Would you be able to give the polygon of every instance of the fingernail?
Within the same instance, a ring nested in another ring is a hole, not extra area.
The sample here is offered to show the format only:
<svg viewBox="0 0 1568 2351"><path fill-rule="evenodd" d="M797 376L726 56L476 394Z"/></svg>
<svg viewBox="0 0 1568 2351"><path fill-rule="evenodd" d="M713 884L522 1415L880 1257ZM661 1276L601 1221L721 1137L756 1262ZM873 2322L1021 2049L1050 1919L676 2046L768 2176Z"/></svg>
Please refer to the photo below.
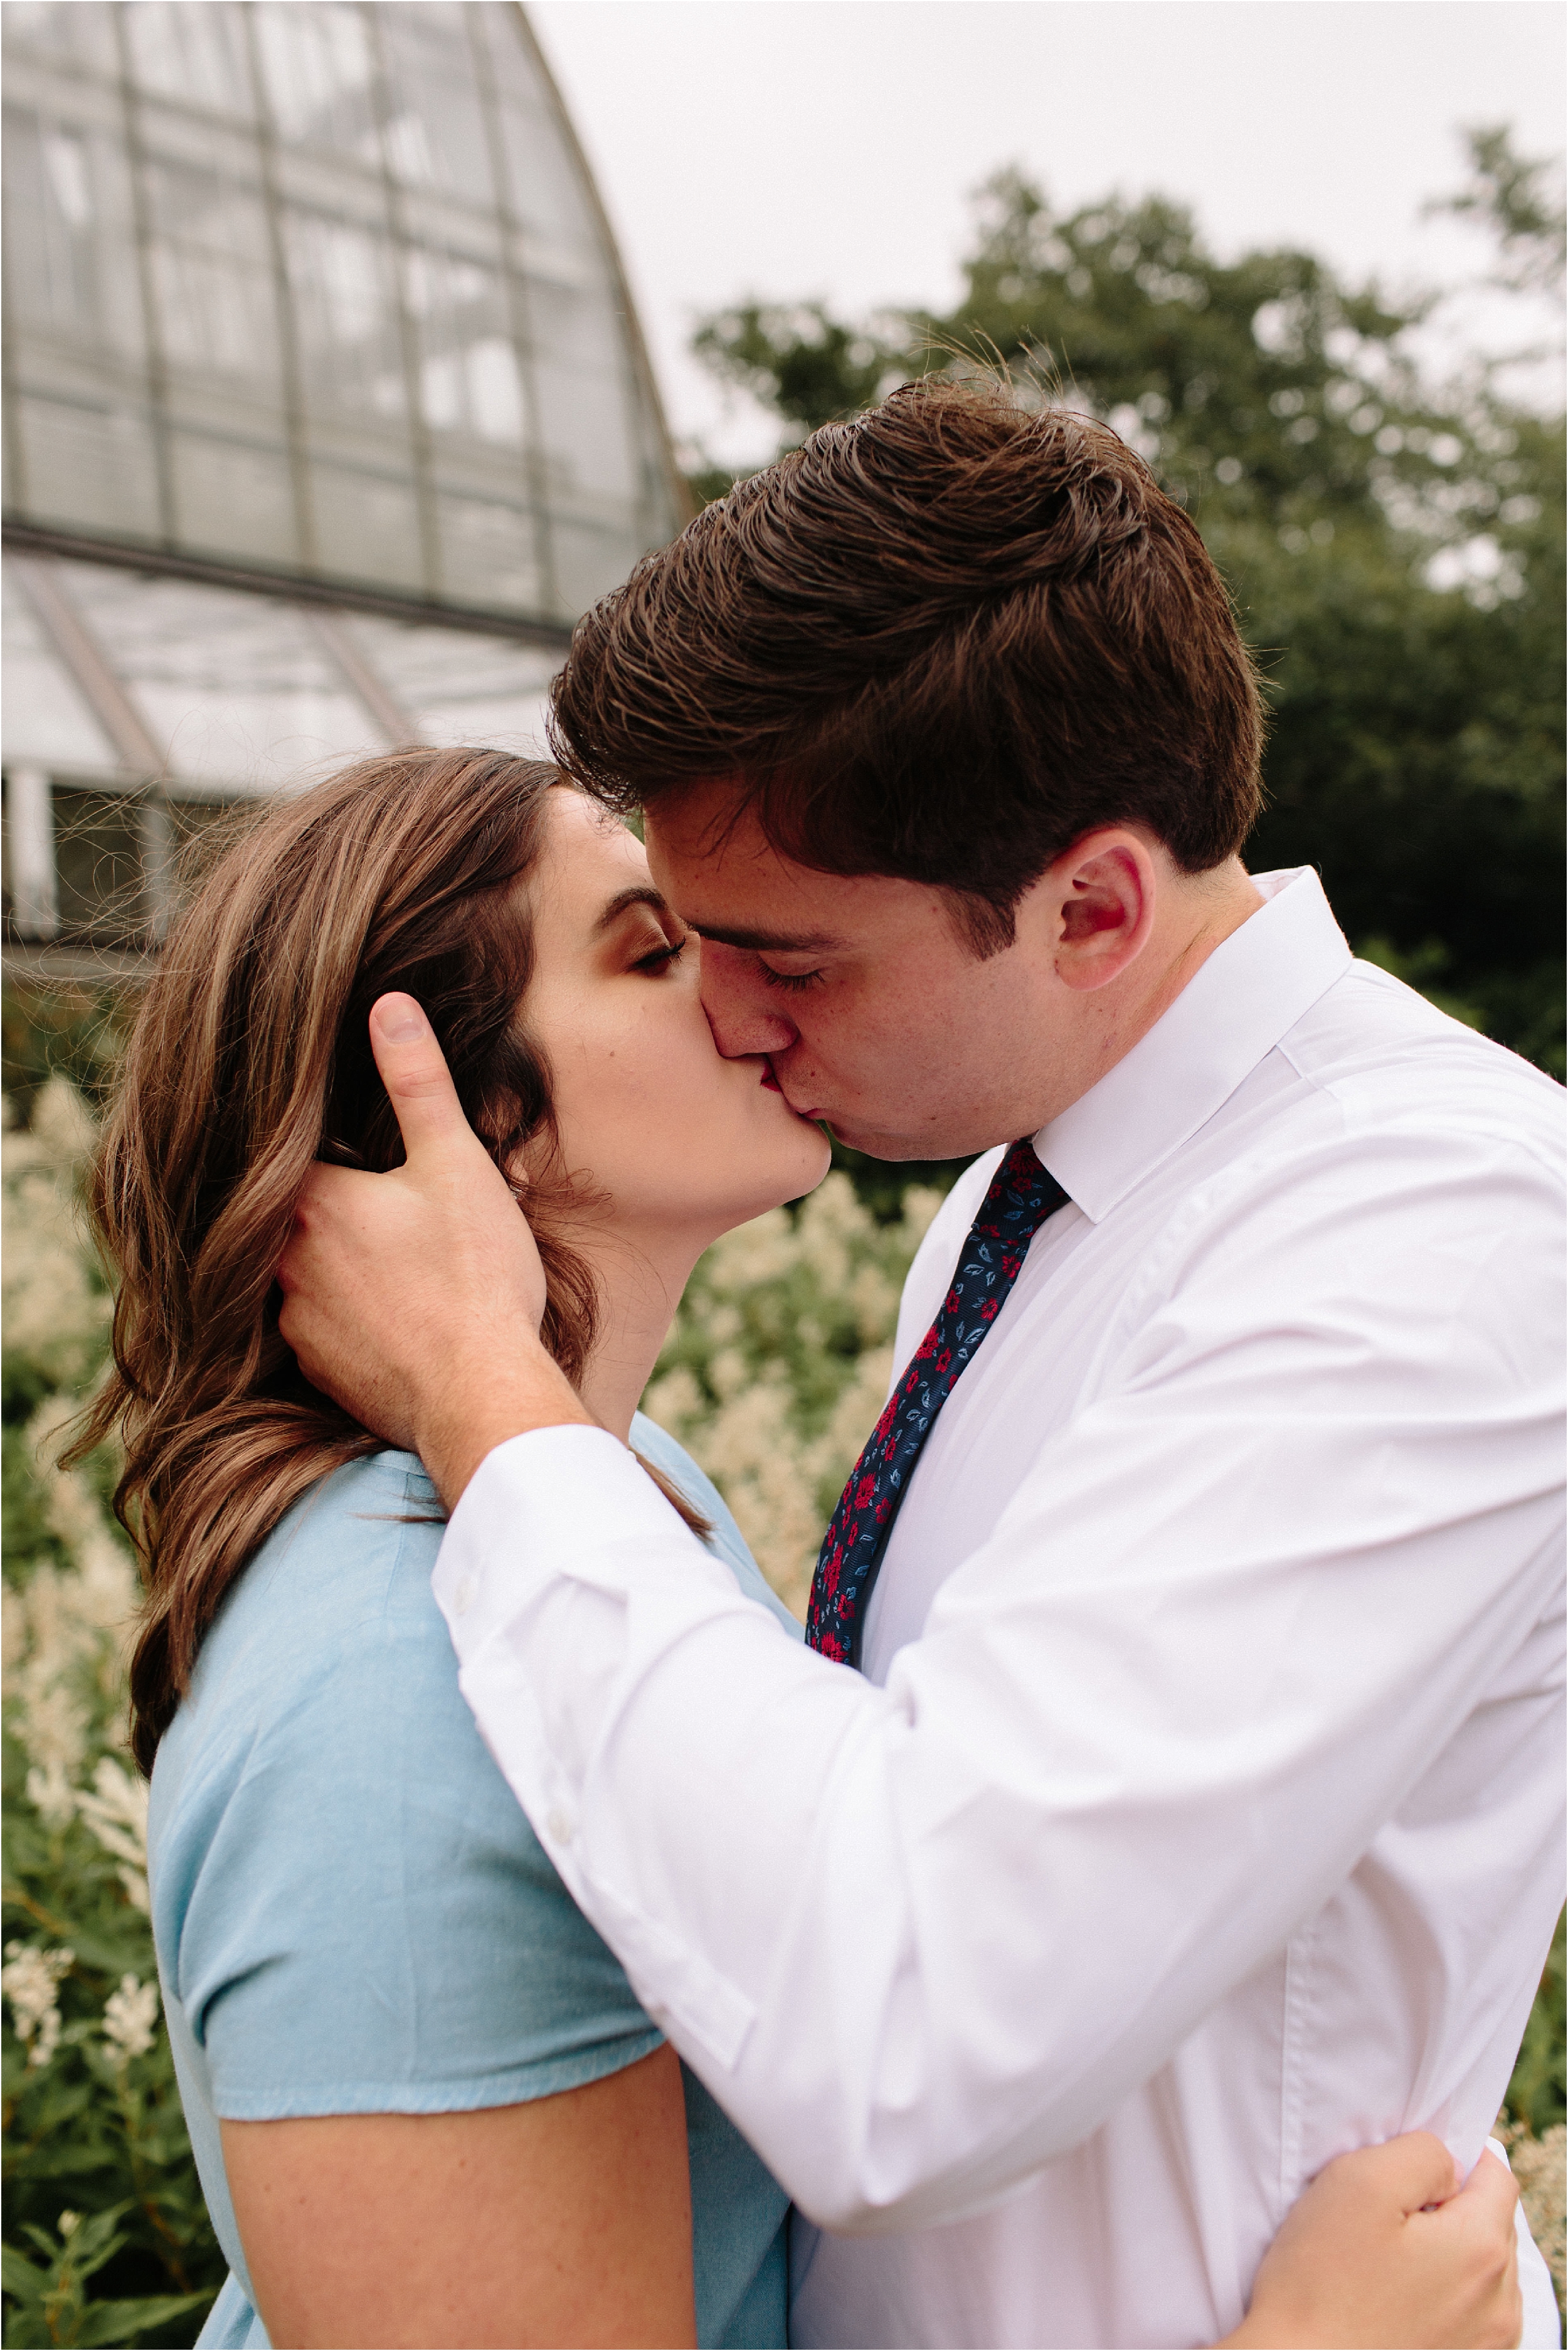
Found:
<svg viewBox="0 0 1568 2351"><path fill-rule="evenodd" d="M383 1038L390 1041L410 1041L427 1033L428 1024L420 1008L413 998L403 995L392 995L379 1000L373 1009L372 1016Z"/></svg>

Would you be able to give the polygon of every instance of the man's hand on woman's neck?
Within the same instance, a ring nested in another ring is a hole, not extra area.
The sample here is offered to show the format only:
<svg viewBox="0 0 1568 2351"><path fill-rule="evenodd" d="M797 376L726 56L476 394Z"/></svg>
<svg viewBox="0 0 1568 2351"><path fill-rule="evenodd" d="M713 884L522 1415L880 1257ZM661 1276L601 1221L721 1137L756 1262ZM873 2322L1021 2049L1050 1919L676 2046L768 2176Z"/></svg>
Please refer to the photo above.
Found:
<svg viewBox="0 0 1568 2351"><path fill-rule="evenodd" d="M372 1048L408 1153L403 1166L382 1175L316 1165L301 1191L290 1239L277 1270L285 1298L278 1328L309 1381L379 1436L418 1453L450 1510L484 1457L507 1437L550 1425L595 1425L595 1419L537 1337L545 1305L545 1279L534 1239L505 1179L467 1124L434 1035L412 998L382 998L370 1016Z"/></svg>
<svg viewBox="0 0 1568 2351"><path fill-rule="evenodd" d="M380 1436L418 1453L450 1509L486 1455L506 1438L540 1426L601 1425L623 1442L702 1243L695 1238L623 1231L610 1218L573 1238L600 1280L600 1329L579 1393L538 1342L545 1281L532 1234L509 1188L466 1123L434 1035L411 998L392 998L373 1009L371 1040L407 1147L404 1165L383 1176L317 1165L306 1183L278 1276L286 1295L279 1327L308 1379Z"/></svg>

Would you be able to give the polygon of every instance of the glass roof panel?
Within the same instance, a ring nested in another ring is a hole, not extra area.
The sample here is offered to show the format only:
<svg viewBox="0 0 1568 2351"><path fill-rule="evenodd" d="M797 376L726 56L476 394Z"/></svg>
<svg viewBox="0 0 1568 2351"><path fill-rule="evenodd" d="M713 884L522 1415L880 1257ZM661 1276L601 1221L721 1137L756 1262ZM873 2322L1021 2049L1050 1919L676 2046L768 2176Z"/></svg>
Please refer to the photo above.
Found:
<svg viewBox="0 0 1568 2351"><path fill-rule="evenodd" d="M6 147L6 241L13 304L14 433L7 514L28 523L499 611L559 625L612 584L632 557L678 525L662 426L592 192L521 12L499 0L427 5L424 0L78 0L62 8L13 0L4 17L12 126Z"/></svg>
<svg viewBox="0 0 1568 2351"><path fill-rule="evenodd" d="M340 623L381 675L390 681L421 738L434 745L490 745L525 756L547 757L544 723L549 682L559 664L559 654L499 639L358 615Z"/></svg>
<svg viewBox="0 0 1568 2351"><path fill-rule="evenodd" d="M3 602L0 618L5 647L5 690L0 710L5 765L36 764L55 772L82 775L112 772L117 765L113 748L69 674L45 636L8 564L4 567Z"/></svg>
<svg viewBox="0 0 1568 2351"><path fill-rule="evenodd" d="M242 793L304 782L322 762L382 747L382 735L300 610L285 602L169 578L155 578L85 563L60 565L62 582L116 675L131 689L176 781Z"/></svg>

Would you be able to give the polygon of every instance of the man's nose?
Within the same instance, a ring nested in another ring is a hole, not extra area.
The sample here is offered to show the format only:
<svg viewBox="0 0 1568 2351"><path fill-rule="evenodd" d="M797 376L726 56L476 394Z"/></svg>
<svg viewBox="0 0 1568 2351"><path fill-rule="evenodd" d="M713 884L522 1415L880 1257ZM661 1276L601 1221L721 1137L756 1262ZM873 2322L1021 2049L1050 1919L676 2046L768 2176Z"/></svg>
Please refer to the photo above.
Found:
<svg viewBox="0 0 1568 2351"><path fill-rule="evenodd" d="M756 955L704 938L701 954L701 998L718 1051L727 1058L780 1053L795 1042L799 1033L795 1026L767 996L767 987Z"/></svg>

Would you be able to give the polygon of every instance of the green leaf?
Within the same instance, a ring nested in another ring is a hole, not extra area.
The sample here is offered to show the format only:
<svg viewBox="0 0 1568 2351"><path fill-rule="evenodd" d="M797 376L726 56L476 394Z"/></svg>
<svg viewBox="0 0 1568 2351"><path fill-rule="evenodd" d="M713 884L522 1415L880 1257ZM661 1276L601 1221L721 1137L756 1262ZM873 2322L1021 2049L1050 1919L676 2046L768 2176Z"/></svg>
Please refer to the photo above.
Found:
<svg viewBox="0 0 1568 2351"><path fill-rule="evenodd" d="M214 2297L210 2293L89 2303L74 2341L81 2346L115 2346L133 2345L141 2336L193 2311L209 2307Z"/></svg>
<svg viewBox="0 0 1568 2351"><path fill-rule="evenodd" d="M40 2297L51 2282L48 2273L38 2269L16 2250L8 2245L0 2247L0 2283L6 2294L24 2301Z"/></svg>

